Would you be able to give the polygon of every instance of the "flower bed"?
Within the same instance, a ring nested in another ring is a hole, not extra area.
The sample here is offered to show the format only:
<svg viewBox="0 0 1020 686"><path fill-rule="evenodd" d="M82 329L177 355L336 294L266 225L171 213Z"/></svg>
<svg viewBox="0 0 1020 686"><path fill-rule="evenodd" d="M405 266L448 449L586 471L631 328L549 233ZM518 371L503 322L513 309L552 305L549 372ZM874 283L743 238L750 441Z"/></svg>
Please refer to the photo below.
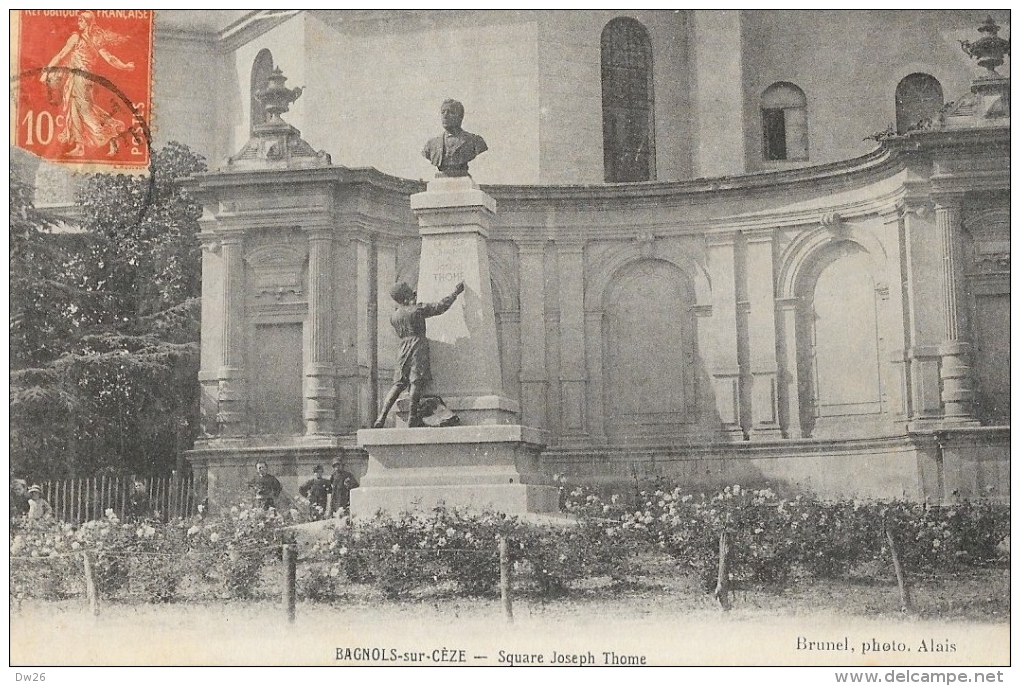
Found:
<svg viewBox="0 0 1020 686"><path fill-rule="evenodd" d="M806 496L784 497L767 488L746 489L736 485L711 494L695 494L664 484L643 490L632 505L579 488L563 490L563 503L576 522L564 526L537 525L496 513L474 513L439 508L426 515L356 519L301 551L297 590L300 598L326 602L336 600L344 588L369 587L392 599L438 594L459 596L496 596L500 581L499 540L506 539L514 591L544 598L561 596L582 585L631 581L670 560L678 575L691 576L709 591L719 571L719 536L726 531L729 546L728 571L731 584L770 590L801 582L852 576L888 579L891 573L887 531L892 535L908 574L930 576L1003 561L999 546L1009 534L1009 506L975 501L937 508L909 502L825 501ZM56 599L84 594L82 552L90 553L97 588L103 597L127 601L170 602L182 597L250 599L275 594L280 587L266 578L281 575L281 544L295 542L292 516L235 508L221 517L159 522L125 523L110 510L105 518L76 527L51 521L41 523L13 522L11 532L11 591L14 598Z"/></svg>

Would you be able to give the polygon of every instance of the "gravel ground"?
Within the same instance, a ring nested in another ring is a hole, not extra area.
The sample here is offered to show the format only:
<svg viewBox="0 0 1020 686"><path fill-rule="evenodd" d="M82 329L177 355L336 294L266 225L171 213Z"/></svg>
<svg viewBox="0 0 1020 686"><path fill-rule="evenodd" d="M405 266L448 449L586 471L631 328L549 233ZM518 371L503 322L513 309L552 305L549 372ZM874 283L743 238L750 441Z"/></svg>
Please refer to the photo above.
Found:
<svg viewBox="0 0 1020 686"><path fill-rule="evenodd" d="M219 601L147 605L105 603L95 619L82 601L28 602L11 613L11 665L347 665L385 662L389 664L534 664L541 655L543 665L558 659L610 664L707 665L1001 665L1009 663L1009 570L978 570L936 581L916 580L913 595L918 610L908 617L898 612L898 592L894 584L837 582L800 585L780 594L735 591L732 611L724 613L683 579L644 579L627 587L598 585L576 590L567 598L543 603L530 597L515 600L513 625L506 623L499 600L432 597L413 602L387 602L362 589L347 589L334 604L298 603L296 623L288 626L281 603L266 600L251 602Z"/></svg>

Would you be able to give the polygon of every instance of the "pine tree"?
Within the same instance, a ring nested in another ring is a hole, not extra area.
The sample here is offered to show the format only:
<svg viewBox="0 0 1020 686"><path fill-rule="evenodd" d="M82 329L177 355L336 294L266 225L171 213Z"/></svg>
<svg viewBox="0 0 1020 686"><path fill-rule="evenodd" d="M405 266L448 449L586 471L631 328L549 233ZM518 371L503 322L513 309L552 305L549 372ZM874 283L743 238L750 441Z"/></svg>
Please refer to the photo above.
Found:
<svg viewBox="0 0 1020 686"><path fill-rule="evenodd" d="M154 153L150 177L98 175L87 178L77 194L81 233L57 236L47 232L47 219L32 209L25 190L12 181L12 353L11 358L12 470L35 478L129 472L151 474L174 468L181 450L189 447L196 425L201 256L196 236L201 208L181 190L180 180L205 169L204 161L181 144L171 143ZM17 252L13 226L16 214L20 219ZM14 308L15 291L23 304Z"/></svg>

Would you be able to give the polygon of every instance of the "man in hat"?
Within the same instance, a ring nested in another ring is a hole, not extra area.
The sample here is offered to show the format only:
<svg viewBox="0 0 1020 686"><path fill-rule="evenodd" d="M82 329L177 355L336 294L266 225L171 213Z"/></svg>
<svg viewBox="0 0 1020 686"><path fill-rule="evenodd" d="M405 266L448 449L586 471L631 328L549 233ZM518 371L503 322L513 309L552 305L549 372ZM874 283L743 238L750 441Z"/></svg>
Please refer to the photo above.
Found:
<svg viewBox="0 0 1020 686"><path fill-rule="evenodd" d="M282 494L282 485L277 478L268 472L268 464L260 459L256 464L257 476L249 482L249 486L253 492L255 506L265 510L275 508L276 499Z"/></svg>
<svg viewBox="0 0 1020 686"><path fill-rule="evenodd" d="M128 521L141 521L150 518L153 514L150 497L149 497L145 481L141 479L136 479L133 485L133 489L128 502L127 509Z"/></svg>
<svg viewBox="0 0 1020 686"><path fill-rule="evenodd" d="M323 519L326 512L329 494L333 491L331 480L322 477L324 470L322 465L316 465L313 470L313 477L299 487L299 494L307 499L309 503L309 513L310 519L315 520Z"/></svg>
<svg viewBox="0 0 1020 686"><path fill-rule="evenodd" d="M341 458L334 461L332 466L333 470L331 477L332 491L333 496L332 503L332 514L340 510L349 511L350 503L350 494L351 490L358 487L359 483L353 474L345 469L344 460Z"/></svg>
<svg viewBox="0 0 1020 686"><path fill-rule="evenodd" d="M39 521L45 518L52 516L52 508L48 502L42 497L42 490L40 486L33 484L28 490L29 506L28 517L29 521Z"/></svg>
<svg viewBox="0 0 1020 686"><path fill-rule="evenodd" d="M402 392L409 387L409 428L424 426L418 405L425 387L431 379L429 346L426 334L426 318L437 316L447 311L465 288L463 282L459 282L452 293L437 303L416 303L417 292L404 282L399 282L391 290L391 297L398 305L389 319L400 341L399 357L394 374L394 383L384 400L382 410L372 427L382 428L390 410Z"/></svg>

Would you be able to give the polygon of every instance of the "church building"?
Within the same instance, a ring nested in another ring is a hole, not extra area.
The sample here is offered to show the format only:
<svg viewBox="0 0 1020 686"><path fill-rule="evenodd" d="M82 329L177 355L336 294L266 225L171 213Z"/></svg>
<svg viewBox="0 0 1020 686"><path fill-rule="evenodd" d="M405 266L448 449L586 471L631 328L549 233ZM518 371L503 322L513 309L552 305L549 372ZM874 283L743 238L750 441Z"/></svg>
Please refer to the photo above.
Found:
<svg viewBox="0 0 1020 686"><path fill-rule="evenodd" d="M154 93L155 144L177 139L209 158L210 170L189 184L203 205L202 436L188 457L216 500L247 480L256 459L267 459L286 485L341 453L364 472L354 434L371 425L393 373L397 342L389 324L390 288L398 279L416 283L421 238L408 201L434 174L421 145L439 132L439 103L454 97L466 107L465 128L484 137L490 149L470 164L472 178L497 204L487 243L504 394L519 404L521 422L546 433L542 472L617 489L656 476L697 487L772 482L829 496L905 498L943 504L961 498L1009 498L1010 351L1010 201L1009 13L962 10L320 11L157 12ZM267 91L302 90L282 111L267 107ZM38 186L59 204L60 183L40 177Z"/></svg>

